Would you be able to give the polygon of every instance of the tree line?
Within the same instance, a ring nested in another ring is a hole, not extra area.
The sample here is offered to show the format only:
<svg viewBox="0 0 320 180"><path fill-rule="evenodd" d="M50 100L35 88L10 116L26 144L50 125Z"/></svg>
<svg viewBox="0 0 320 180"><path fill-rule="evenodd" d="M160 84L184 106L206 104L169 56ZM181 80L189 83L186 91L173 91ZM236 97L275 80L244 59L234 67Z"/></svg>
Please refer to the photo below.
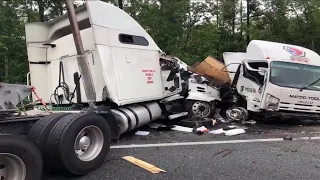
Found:
<svg viewBox="0 0 320 180"><path fill-rule="evenodd" d="M320 0L104 0L124 10L141 24L154 39L160 48L168 54L174 55L189 64L201 61L206 57L210 55L219 58L221 58L223 52L245 51L247 43L254 39L266 40L294 44L306 47L320 53ZM0 0L0 81L14 83L25 83L28 70L27 54L24 31L24 24L28 22L43 21L47 21L65 13L66 9L64 0L18 0L8 1ZM80 6L83 2L79 1L75 1L75 6Z"/></svg>

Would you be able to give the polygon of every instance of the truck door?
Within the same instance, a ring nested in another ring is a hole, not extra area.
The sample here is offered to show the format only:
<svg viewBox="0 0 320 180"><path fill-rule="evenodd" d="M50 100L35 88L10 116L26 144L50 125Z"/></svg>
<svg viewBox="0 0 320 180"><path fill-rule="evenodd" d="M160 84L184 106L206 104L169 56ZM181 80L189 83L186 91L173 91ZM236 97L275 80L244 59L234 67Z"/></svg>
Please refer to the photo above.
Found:
<svg viewBox="0 0 320 180"><path fill-rule="evenodd" d="M159 59L159 55L157 51L147 49L148 42L145 38L141 36L137 36L126 34L119 34L119 40L123 46L117 47L111 47L115 56L113 59L117 61L114 63L117 68L116 77L117 89L119 100L128 100L140 101L156 99L162 97L161 85L161 81Z"/></svg>
<svg viewBox="0 0 320 180"><path fill-rule="evenodd" d="M260 108L260 104L262 103L263 91L265 83L265 78L266 76L260 72L259 71L260 68L264 68L264 69L268 68L268 63L265 61L247 61L249 66L243 65L243 73L240 75L239 80L237 84L237 88L238 92L246 98L247 102L247 109L251 111L255 111Z"/></svg>

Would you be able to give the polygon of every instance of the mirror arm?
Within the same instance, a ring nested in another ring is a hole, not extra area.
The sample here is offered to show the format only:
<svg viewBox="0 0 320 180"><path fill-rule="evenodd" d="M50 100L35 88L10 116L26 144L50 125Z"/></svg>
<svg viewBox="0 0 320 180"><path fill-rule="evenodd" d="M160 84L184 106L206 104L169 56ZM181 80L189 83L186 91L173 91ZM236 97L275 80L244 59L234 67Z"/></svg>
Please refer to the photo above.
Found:
<svg viewBox="0 0 320 180"><path fill-rule="evenodd" d="M244 61L244 64L248 70L253 71L259 72L258 71L260 70L254 69L249 65L247 61Z"/></svg>

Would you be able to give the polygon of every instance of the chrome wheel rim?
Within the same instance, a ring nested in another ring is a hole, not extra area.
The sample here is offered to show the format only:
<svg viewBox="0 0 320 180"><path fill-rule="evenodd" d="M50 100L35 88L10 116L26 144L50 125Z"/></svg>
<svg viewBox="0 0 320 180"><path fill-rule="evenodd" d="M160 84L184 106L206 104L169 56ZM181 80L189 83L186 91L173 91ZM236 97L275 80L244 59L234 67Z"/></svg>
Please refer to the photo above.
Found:
<svg viewBox="0 0 320 180"><path fill-rule="evenodd" d="M226 114L228 119L238 121L245 120L247 118L248 114L246 109L239 107L235 107L237 108L234 108L227 110Z"/></svg>
<svg viewBox="0 0 320 180"><path fill-rule="evenodd" d="M25 164L22 160L22 159L15 155L10 153L0 153L0 179L3 180L24 180L26 176L26 168Z"/></svg>
<svg viewBox="0 0 320 180"><path fill-rule="evenodd" d="M75 153L78 158L83 161L90 161L96 158L100 153L103 147L104 143L104 137L102 132L99 127L93 126L87 126L80 131L77 136L76 139L74 146Z"/></svg>
<svg viewBox="0 0 320 180"><path fill-rule="evenodd" d="M209 103L205 102L198 101L196 102L192 105L192 110L193 114L199 117L205 117L209 116L211 111L210 112L210 107Z"/></svg>

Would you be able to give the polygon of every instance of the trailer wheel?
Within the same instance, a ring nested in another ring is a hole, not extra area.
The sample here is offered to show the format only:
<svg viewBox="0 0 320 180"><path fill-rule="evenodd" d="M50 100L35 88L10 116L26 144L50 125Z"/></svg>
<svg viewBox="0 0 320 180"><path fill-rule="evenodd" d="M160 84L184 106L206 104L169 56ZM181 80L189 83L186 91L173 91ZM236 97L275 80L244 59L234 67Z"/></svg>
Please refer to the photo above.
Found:
<svg viewBox="0 0 320 180"><path fill-rule="evenodd" d="M210 103L202 101L186 100L185 106L187 111L188 111L188 116L191 117L198 117L205 118L210 117L213 111L211 106Z"/></svg>
<svg viewBox="0 0 320 180"><path fill-rule="evenodd" d="M41 152L37 149L36 145L24 138L18 136L8 135L0 135L0 180L40 180L42 175L42 161Z"/></svg>
<svg viewBox="0 0 320 180"><path fill-rule="evenodd" d="M64 170L75 175L84 175L94 170L102 165L110 149L111 138L111 134L109 126L106 120L101 116L94 113L78 113L76 114L71 114L64 117L59 121L55 125L49 134L46 149L46 151L50 157L50 167L54 170Z"/></svg>

